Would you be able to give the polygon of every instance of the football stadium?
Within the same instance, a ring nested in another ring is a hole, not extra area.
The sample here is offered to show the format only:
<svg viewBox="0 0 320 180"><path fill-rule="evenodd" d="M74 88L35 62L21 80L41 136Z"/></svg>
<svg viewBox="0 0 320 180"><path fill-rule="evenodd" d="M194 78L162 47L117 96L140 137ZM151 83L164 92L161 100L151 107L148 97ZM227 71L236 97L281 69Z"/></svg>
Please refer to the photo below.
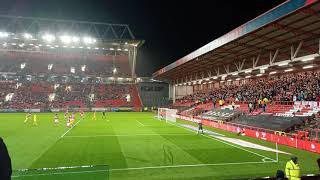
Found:
<svg viewBox="0 0 320 180"><path fill-rule="evenodd" d="M27 180L68 180L72 179L85 180L131 180L135 179L162 180L209 180L279 179L300 180L319 179L320 154L320 0L288 0L203 46L153 73L152 77L139 77L136 72L139 51L146 41L137 39L128 25L111 23L0 15L0 179Z"/></svg>

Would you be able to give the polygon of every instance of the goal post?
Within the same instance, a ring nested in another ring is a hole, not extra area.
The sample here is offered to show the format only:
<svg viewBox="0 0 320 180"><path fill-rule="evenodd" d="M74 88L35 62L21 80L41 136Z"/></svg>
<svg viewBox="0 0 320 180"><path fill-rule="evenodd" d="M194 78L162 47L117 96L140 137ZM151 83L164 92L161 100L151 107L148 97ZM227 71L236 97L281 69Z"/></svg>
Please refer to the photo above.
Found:
<svg viewBox="0 0 320 180"><path fill-rule="evenodd" d="M176 109L162 108L158 108L158 119L161 120L166 120L168 122L176 122L177 109L176 111Z"/></svg>

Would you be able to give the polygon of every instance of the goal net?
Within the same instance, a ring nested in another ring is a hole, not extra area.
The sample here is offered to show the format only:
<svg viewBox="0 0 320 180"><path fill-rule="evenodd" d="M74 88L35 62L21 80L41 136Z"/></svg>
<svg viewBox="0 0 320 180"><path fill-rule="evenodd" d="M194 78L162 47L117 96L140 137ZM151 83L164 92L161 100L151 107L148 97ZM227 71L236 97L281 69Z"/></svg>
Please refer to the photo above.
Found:
<svg viewBox="0 0 320 180"><path fill-rule="evenodd" d="M164 120L172 122L176 122L176 118L177 110L175 109L162 108L158 108L158 119L160 120Z"/></svg>

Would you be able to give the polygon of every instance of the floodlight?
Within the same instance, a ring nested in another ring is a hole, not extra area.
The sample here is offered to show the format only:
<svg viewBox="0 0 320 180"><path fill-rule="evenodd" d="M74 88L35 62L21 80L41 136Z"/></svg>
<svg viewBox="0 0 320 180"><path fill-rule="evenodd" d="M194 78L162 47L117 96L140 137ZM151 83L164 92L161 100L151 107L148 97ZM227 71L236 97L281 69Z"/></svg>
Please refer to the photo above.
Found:
<svg viewBox="0 0 320 180"><path fill-rule="evenodd" d="M72 42L77 43L80 41L80 38L75 36L73 37L72 38Z"/></svg>
<svg viewBox="0 0 320 180"><path fill-rule="evenodd" d="M278 73L275 71L273 71L269 73L270 75Z"/></svg>
<svg viewBox="0 0 320 180"><path fill-rule="evenodd" d="M117 68L114 68L113 71L114 74L117 73Z"/></svg>
<svg viewBox="0 0 320 180"><path fill-rule="evenodd" d="M6 32L0 32L0 38L5 38L9 36L10 35Z"/></svg>
<svg viewBox="0 0 320 180"><path fill-rule="evenodd" d="M20 68L23 69L25 68L26 64L27 63L21 63Z"/></svg>
<svg viewBox="0 0 320 180"><path fill-rule="evenodd" d="M309 66L304 66L303 69L306 69L313 68L313 65L307 65Z"/></svg>
<svg viewBox="0 0 320 180"><path fill-rule="evenodd" d="M286 72L290 72L294 70L291 68L289 69L283 70Z"/></svg>
<svg viewBox="0 0 320 180"><path fill-rule="evenodd" d="M288 65L288 62L284 62L286 63L281 63L277 65L279 66L284 66Z"/></svg>
<svg viewBox="0 0 320 180"><path fill-rule="evenodd" d="M257 77L264 75L262 74L258 74L255 76L259 76Z"/></svg>
<svg viewBox="0 0 320 180"><path fill-rule="evenodd" d="M48 34L46 34L42 36L42 39L48 42L52 42L56 39L54 35Z"/></svg>
<svg viewBox="0 0 320 180"><path fill-rule="evenodd" d="M48 64L48 70L51 70L53 66L53 64Z"/></svg>
<svg viewBox="0 0 320 180"><path fill-rule="evenodd" d="M83 40L84 43L87 44L92 44L96 42L96 40L90 37L84 37Z"/></svg>
<svg viewBox="0 0 320 180"><path fill-rule="evenodd" d="M28 33L24 33L23 36L25 39L31 39L32 37L32 35Z"/></svg>
<svg viewBox="0 0 320 180"><path fill-rule="evenodd" d="M250 78L252 76L249 75L247 76L244 77L246 78Z"/></svg>
<svg viewBox="0 0 320 180"><path fill-rule="evenodd" d="M66 44L69 44L72 40L72 38L71 37L67 35L62 35L64 36L60 36L61 43L62 42Z"/></svg>
<svg viewBox="0 0 320 180"><path fill-rule="evenodd" d="M82 65L81 67L81 71L83 71L83 73L86 69L86 65Z"/></svg>
<svg viewBox="0 0 320 180"><path fill-rule="evenodd" d="M303 62L310 61L316 59L313 57L311 58L307 58L300 60Z"/></svg>

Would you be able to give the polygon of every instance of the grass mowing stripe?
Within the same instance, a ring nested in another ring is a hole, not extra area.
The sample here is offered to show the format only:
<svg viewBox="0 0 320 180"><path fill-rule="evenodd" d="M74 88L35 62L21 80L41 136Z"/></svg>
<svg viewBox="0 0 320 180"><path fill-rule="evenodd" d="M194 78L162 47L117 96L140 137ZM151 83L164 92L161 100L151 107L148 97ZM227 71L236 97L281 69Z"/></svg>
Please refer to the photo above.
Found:
<svg viewBox="0 0 320 180"><path fill-rule="evenodd" d="M214 140L220 142L231 146L242 150L256 155L260 157L264 157L263 158L272 160L272 162L276 162L277 161L269 157L267 157L258 153L251 151L241 147L235 145L224 141L218 139L213 137L214 136L210 136L203 134L199 134L203 136ZM171 124L181 128L183 128L190 131L196 133L196 134L198 133L194 131L189 129L182 126L180 126L176 124L169 122L169 124Z"/></svg>

